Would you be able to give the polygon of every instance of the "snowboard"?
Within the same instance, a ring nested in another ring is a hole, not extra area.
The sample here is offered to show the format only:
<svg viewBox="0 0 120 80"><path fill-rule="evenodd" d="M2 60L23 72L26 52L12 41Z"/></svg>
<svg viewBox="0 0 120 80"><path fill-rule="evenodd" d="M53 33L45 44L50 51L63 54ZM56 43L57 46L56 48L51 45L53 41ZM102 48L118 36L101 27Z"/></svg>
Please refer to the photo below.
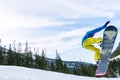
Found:
<svg viewBox="0 0 120 80"><path fill-rule="evenodd" d="M107 72L108 66L110 61L109 61L111 56L112 48L113 50L114 42L115 42L118 31L116 27L112 25L110 26L109 26L104 30L103 37L102 47L101 50L100 61L97 68L95 75L100 77L101 76L105 76Z"/></svg>

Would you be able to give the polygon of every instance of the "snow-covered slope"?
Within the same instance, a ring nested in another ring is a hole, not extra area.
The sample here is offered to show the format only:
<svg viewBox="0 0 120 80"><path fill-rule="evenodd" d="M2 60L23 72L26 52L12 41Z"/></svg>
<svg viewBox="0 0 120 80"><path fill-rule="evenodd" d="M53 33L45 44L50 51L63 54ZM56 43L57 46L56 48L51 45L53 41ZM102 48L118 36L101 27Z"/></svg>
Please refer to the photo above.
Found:
<svg viewBox="0 0 120 80"><path fill-rule="evenodd" d="M36 69L32 69L23 67L11 66L0 66L0 80L96 80L99 78L90 77L79 76L67 74L64 74L55 72L40 70ZM101 80L120 80L120 78L100 78L98 79Z"/></svg>

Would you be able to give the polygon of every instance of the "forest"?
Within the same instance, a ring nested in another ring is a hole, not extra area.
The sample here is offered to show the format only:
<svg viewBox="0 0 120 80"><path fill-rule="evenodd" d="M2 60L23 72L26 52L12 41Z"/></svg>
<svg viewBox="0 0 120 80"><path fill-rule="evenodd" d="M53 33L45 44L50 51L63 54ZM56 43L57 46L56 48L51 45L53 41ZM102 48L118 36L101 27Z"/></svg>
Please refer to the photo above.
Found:
<svg viewBox="0 0 120 80"><path fill-rule="evenodd" d="M80 63L79 67L78 65L74 65L74 68L71 69L69 65L68 67L68 64L64 63L66 62L62 60L59 53L58 53L56 49L56 56L54 60L55 61L50 61L49 58L47 58L44 50L41 51L41 54L38 54L37 52L33 54L32 52L28 50L27 42L26 45L24 52L22 53L12 50L14 49L10 46L12 45L9 45L9 49L7 49L4 47L0 47L0 65L7 65L5 66L9 65L20 66L32 68L41 69L50 71L54 71L64 73L78 75L88 76L95 77L95 71L97 67L96 65L89 63L89 65L87 65L83 62L78 62ZM115 49L112 54L111 59L108 70L106 77L116 77L120 76L120 58L118 58L114 59L114 57L118 56L120 53L120 44L119 42L117 49L116 47L116 51Z"/></svg>

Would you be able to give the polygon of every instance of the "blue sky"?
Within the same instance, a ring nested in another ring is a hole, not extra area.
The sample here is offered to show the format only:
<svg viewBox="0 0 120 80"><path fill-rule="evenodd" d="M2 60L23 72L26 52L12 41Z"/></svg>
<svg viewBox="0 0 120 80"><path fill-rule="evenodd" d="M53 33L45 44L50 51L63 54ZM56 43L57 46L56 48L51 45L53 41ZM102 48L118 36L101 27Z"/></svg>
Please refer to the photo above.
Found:
<svg viewBox="0 0 120 80"><path fill-rule="evenodd" d="M2 41L2 45L7 45L11 43L16 39L16 43L21 42L21 43L25 43L27 39L29 44L32 48L37 47L40 51L45 48L47 55L47 57L54 58L55 58L55 50L57 49L60 54L62 59L64 60L75 61L84 61L94 63L94 61L93 57L94 53L90 51L83 48L82 48L81 44L81 40L85 33L87 31L103 25L106 21L110 20L112 22L108 25L113 25L117 26L118 30L120 30L120 20L119 16L120 10L119 0L0 0L0 37ZM103 30L101 32L95 35L95 37L102 37ZM119 42L119 35L115 44L114 49L116 48ZM95 46L99 47L98 45Z"/></svg>

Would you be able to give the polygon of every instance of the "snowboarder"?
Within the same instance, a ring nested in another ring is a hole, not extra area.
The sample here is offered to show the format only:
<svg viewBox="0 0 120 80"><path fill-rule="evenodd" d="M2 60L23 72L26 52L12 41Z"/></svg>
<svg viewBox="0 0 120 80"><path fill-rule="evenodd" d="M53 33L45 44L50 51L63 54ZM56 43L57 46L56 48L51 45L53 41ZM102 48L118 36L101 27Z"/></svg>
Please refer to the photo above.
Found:
<svg viewBox="0 0 120 80"><path fill-rule="evenodd" d="M110 22L111 21L107 21L104 25L93 30L88 31L88 33L87 31L85 35L82 39L82 47L92 51L95 52L94 57L94 59L97 65L98 65L100 58L100 49L95 47L94 46L93 44L97 43L98 45L101 41L102 43L102 38L101 37L95 38L92 37L96 34L96 33L101 31L101 30L105 29Z"/></svg>

